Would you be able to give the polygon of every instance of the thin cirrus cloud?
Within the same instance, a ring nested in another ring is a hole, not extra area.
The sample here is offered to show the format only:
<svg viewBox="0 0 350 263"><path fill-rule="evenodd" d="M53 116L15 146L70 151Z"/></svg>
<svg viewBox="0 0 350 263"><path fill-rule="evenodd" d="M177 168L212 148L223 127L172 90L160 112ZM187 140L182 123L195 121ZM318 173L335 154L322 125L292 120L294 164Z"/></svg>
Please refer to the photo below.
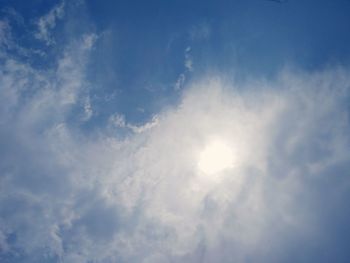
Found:
<svg viewBox="0 0 350 263"><path fill-rule="evenodd" d="M37 27L37 32L35 33L35 37L40 40L45 41L43 42L47 45L51 45L55 43L55 41L51 35L51 31L55 28L57 21L57 20L62 19L64 15L64 10L65 4L64 0L50 10L47 14L39 18L37 22L36 21Z"/></svg>
<svg viewBox="0 0 350 263"><path fill-rule="evenodd" d="M178 103L158 112L155 118L141 125L130 124L121 113L111 114L109 121L96 132L90 134L81 130L75 122L85 123L95 111L88 88L87 69L90 54L98 37L94 34L86 34L75 38L63 50L54 67L46 70L36 68L5 52L1 62L0 117L1 128L0 193L0 259L4 262L275 262L328 261L336 257L340 261L347 256L341 244L349 241L343 224L350 216L346 202L349 197L350 140L349 135L349 69L340 67L311 73L284 70L274 80L254 80L243 84L227 80L223 76L206 74L186 86ZM199 157L212 138L219 138L233 149L235 164L214 176L208 176L198 168ZM79 120L72 121L72 114L81 113ZM126 130L126 134L119 136L122 129Z"/></svg>

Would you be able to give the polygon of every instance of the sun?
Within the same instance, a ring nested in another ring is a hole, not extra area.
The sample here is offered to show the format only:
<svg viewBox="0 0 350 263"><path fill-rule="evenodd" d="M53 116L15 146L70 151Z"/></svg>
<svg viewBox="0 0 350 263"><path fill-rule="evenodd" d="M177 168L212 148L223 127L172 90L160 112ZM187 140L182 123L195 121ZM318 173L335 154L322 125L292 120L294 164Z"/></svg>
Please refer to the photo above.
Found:
<svg viewBox="0 0 350 263"><path fill-rule="evenodd" d="M216 140L207 144L204 149L200 152L198 164L198 169L202 172L206 174L211 175L219 173L227 169L232 168L234 159L234 155L232 150L227 143L220 140Z"/></svg>

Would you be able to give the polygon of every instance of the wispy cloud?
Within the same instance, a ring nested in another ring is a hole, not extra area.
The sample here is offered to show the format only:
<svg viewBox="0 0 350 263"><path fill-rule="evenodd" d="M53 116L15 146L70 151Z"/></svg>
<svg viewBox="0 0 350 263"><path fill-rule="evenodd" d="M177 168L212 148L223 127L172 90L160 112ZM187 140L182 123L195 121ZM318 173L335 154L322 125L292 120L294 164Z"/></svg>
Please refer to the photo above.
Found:
<svg viewBox="0 0 350 263"><path fill-rule="evenodd" d="M242 84L217 76L203 75L182 91L179 103L166 108L149 121L139 125L132 124L121 114L110 115L108 122L95 133L86 133L78 127L72 115L82 112L88 121L93 112L88 89L87 68L91 51L97 38L93 33L74 38L64 49L51 68L39 69L10 55L3 47L0 71L0 199L0 261L39 262L187 262L297 262L308 257L308 253L318 254L336 239L343 239L341 231L328 235L334 227L333 220L349 219L348 211L350 155L350 126L348 100L350 93L350 77L348 68L335 68L311 73L286 70L273 80L255 80ZM234 166L213 177L208 176L198 169L198 157L212 137L225 141L232 148L236 160ZM119 130L127 130L127 136L118 136Z"/></svg>
<svg viewBox="0 0 350 263"><path fill-rule="evenodd" d="M192 57L190 53L191 51L191 47L187 47L185 51L185 67L189 72L193 71L193 61Z"/></svg>
<svg viewBox="0 0 350 263"><path fill-rule="evenodd" d="M191 48L189 45L185 50L184 68L185 68L184 72L179 75L174 85L174 90L178 91L182 89L184 87L186 80L186 76L193 71L193 59L191 53Z"/></svg>
<svg viewBox="0 0 350 263"><path fill-rule="evenodd" d="M157 116L153 116L151 120L141 125L137 125L129 123L125 120L125 116L117 113L110 116L109 121L109 125L116 128L125 128L135 133L141 133L153 128L153 127L157 126L157 125L159 121Z"/></svg>
<svg viewBox="0 0 350 263"><path fill-rule="evenodd" d="M181 73L178 78L175 84L174 89L177 91L182 89L185 83L186 78L184 73Z"/></svg>
<svg viewBox="0 0 350 263"><path fill-rule="evenodd" d="M64 15L64 11L65 3L63 0L62 2L54 7L45 15L39 18L36 24L37 24L38 30L35 35L36 38L45 42L47 46L48 45L52 45L56 42L52 36L51 31L55 28L57 21L58 20L62 19Z"/></svg>
<svg viewBox="0 0 350 263"><path fill-rule="evenodd" d="M347 188L338 184L338 178L348 181L344 176L349 167L349 122L344 97L349 96L348 70L334 70L302 75L285 72L276 82L258 82L247 86L246 92L238 92L234 84L221 82L219 78L205 77L186 91L180 104L165 112L159 114L157 118L142 126L129 125L123 116L117 114L112 118L116 128L127 128L134 132L122 140L103 133L93 138L85 137L65 120L70 106L76 103L79 90L85 88L81 56L76 64L76 54L85 55L79 49L82 45L77 44L71 52L67 50L59 60L57 70L49 77L19 62L8 61L2 72L2 127L1 138L2 142L1 181L1 235L2 253L24 258L58 257L67 262L118 260L130 262L156 262L179 261L199 262L205 258L217 258L220 262L243 261L247 257L269 261L273 248L279 244L281 251L289 248L288 235L297 233L313 241L323 226L313 220L322 212L315 203L323 202L324 197L309 191L321 191L323 181L327 178L327 184L336 188L339 196L347 198ZM237 166L223 173L220 178L214 180L201 175L196 166L198 154L212 136L219 136L231 144L237 154ZM337 169L338 174L332 174L332 169ZM29 88L32 95L25 96ZM10 235L17 237L11 242ZM265 246L267 239L271 248ZM223 250L229 246L230 252Z"/></svg>

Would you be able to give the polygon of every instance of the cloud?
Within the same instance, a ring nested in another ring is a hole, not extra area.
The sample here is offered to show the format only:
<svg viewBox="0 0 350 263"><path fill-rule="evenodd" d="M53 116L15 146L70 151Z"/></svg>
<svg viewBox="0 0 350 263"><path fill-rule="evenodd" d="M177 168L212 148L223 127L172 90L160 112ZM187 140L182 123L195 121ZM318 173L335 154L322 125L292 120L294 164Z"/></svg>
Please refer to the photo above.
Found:
<svg viewBox="0 0 350 263"><path fill-rule="evenodd" d="M184 73L181 73L178 78L174 86L174 90L176 90L177 91L182 89L185 83L186 78Z"/></svg>
<svg viewBox="0 0 350 263"><path fill-rule="evenodd" d="M92 117L93 113L92 107L91 104L90 99L88 96L85 100L84 105L84 113L83 120L86 121L88 120Z"/></svg>
<svg viewBox="0 0 350 263"><path fill-rule="evenodd" d="M184 63L185 71L179 75L174 85L174 90L177 91L181 90L184 86L186 81L186 75L194 70L193 65L193 59L191 53L191 48L189 45L185 50L185 58Z"/></svg>
<svg viewBox="0 0 350 263"><path fill-rule="evenodd" d="M141 125L136 125L126 122L125 117L126 116L117 113L110 116L109 121L109 125L113 128L125 128L135 133L142 133L158 125L159 121L157 116L153 116L151 120Z"/></svg>
<svg viewBox="0 0 350 263"><path fill-rule="evenodd" d="M40 70L5 53L0 69L0 154L0 261L5 262L277 262L298 262L310 259L328 262L335 257L346 258L347 249L338 246L338 242L350 241L343 234L350 215L346 201L349 197L350 140L349 135L349 69L335 68L313 73L284 71L275 80L254 80L241 84L226 80L223 76L204 75L182 90L180 102L165 109L144 125L133 125L121 114L111 115L107 124L101 126L98 132L88 133L78 126L73 116L79 111L89 120L92 114L87 79L87 65L96 35L84 35L73 39L58 58L54 67ZM198 158L212 138L219 138L232 148L236 156L235 166L215 176L208 176L198 169ZM118 136L121 129L127 129L126 136Z"/></svg>
<svg viewBox="0 0 350 263"><path fill-rule="evenodd" d="M190 53L191 49L191 47L187 47L185 51L185 66L186 70L190 72L193 71L193 61L192 57Z"/></svg>
<svg viewBox="0 0 350 263"><path fill-rule="evenodd" d="M55 41L51 35L51 31L55 28L57 21L57 20L62 19L64 15L64 12L65 2L63 1L57 5L50 10L47 14L39 18L36 24L37 24L38 30L35 35L36 38L43 41L49 46L55 43Z"/></svg>
<svg viewBox="0 0 350 263"><path fill-rule="evenodd" d="M0 41L1 41L0 43L2 47L8 45L7 42L8 37L10 29L7 21L0 21Z"/></svg>

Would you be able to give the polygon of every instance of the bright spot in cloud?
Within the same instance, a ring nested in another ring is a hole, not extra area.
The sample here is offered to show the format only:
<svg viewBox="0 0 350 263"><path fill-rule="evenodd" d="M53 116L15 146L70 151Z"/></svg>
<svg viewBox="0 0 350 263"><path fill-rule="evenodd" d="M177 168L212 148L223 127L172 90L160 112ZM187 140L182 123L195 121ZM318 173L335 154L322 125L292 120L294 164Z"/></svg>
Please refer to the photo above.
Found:
<svg viewBox="0 0 350 263"><path fill-rule="evenodd" d="M210 175L218 173L233 166L233 162L234 156L231 148L225 143L221 141L216 140L209 143L203 150L200 154L198 163L198 167L200 171L206 174L210 174Z"/></svg>

